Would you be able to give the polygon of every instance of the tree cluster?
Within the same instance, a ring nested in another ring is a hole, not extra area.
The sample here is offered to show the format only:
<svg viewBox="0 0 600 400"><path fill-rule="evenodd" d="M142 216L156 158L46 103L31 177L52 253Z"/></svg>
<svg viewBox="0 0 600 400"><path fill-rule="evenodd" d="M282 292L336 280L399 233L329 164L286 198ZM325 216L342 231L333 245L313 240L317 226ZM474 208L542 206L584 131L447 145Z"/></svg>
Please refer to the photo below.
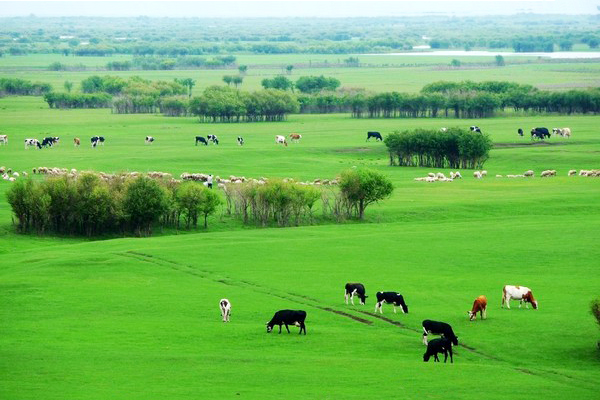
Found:
<svg viewBox="0 0 600 400"><path fill-rule="evenodd" d="M52 92L44 95L44 99L48 104L50 108L64 109L81 108L110 108L111 106L112 96L105 93L95 93L91 94L81 93L62 93Z"/></svg>
<svg viewBox="0 0 600 400"><path fill-rule="evenodd" d="M397 131L387 136L384 140L389 152L390 160L390 165L441 168L469 169L482 168L489 156L489 152L494 144L488 135L457 128L449 128L446 132L428 129L418 129L411 131L406 130L401 132Z"/></svg>
<svg viewBox="0 0 600 400"><path fill-rule="evenodd" d="M131 232L137 235L151 235L153 226L180 228L182 219L188 229L192 226L196 227L199 217L204 218L204 227L207 227L207 217L215 212L221 201L219 195L196 182L178 183L172 180L158 180L143 176L135 178L124 175L108 179L92 173L85 173L74 178L69 176L55 177L42 181L29 180L17 180L7 191L7 199L17 220L17 229L21 232L34 231L41 234L48 232L77 235L124 234Z"/></svg>
<svg viewBox="0 0 600 400"><path fill-rule="evenodd" d="M46 83L33 82L17 78L0 78L0 96L13 95L41 96L52 91L52 87L50 84Z"/></svg>

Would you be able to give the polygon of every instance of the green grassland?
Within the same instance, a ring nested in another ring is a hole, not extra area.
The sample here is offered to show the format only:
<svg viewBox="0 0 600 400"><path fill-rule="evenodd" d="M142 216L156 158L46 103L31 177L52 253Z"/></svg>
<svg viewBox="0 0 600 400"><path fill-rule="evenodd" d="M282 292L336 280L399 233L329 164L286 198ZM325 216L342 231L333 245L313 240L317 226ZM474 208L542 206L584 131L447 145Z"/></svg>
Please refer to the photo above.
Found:
<svg viewBox="0 0 600 400"><path fill-rule="evenodd" d="M575 88L600 86L600 64L589 62L536 62L537 58L521 57L506 57L508 65L501 67L493 66L493 57L458 57L464 65L460 68L449 68L450 61L457 57L436 56L357 55L364 67L324 67L325 61L334 65L350 55L289 55L273 56L239 55L236 63L249 65L241 90L256 90L261 88L262 79L271 78L285 72L283 66L290 64L297 65L288 78L295 81L301 76L322 75L339 79L343 87L362 88L378 92L383 91L418 92L426 84L440 80L457 81L470 79L475 81L504 80L533 85L546 90L566 90ZM124 61L132 58L121 56L105 57L66 57L58 55L31 55L27 56L4 56L0 62L0 77L10 77L50 83L56 91L63 91L64 81L74 82L76 91L83 79L93 75L115 75L124 77L137 76L153 80L168 80L191 77L197 81L192 94L197 96L209 85L223 85L222 77L226 75L237 75L237 68L211 70L129 71L111 71L97 70L111 61ZM54 62L60 62L69 66L84 65L89 69L83 71L47 71L48 66Z"/></svg>
<svg viewBox="0 0 600 400"><path fill-rule="evenodd" d="M365 222L262 229L242 225L219 212L209 219L209 230L157 233L153 238L79 238L15 234L5 197L9 182L0 179L0 399L221 399L230 398L275 399L469 398L504 399L520 395L535 399L596 399L600 386L599 331L589 311L589 302L599 294L598 248L600 179L567 176L567 170L600 168L600 116L510 116L481 120L429 119L353 119L346 115L291 115L285 123L199 124L195 118L170 118L157 115L116 115L107 110L50 110L40 97L0 98L0 131L9 135L9 146L0 146L0 164L21 172L40 166L111 172L122 171L209 172L220 176L330 178L353 166L367 166L387 174L396 188L391 198L368 208ZM425 175L431 169L389 167L384 143L365 142L366 130L379 130L382 134L419 127L466 126L478 124L497 144L485 166L489 177L476 181L467 170L462 180L446 183L415 182L412 178ZM460 340L453 364L422 363L421 320L444 320L452 325ZM276 310L285 308L307 310L307 335L268 333L264 325ZM500 309L501 289L506 283L531 286L541 309ZM550 138L545 146L517 136L516 129L536 126L569 126L573 132L572 139ZM410 309L409 315L396 314L385 304L383 317L374 315L375 291L401 291ZM557 64L547 70L532 66L529 79L515 74L523 83L554 84L545 74L556 73L581 84L594 73L555 72L569 64ZM389 84L389 69L370 69L372 76L360 75L363 69L337 69L337 74L356 73L356 83L374 90ZM345 306L342 286L352 281L365 283L369 297L366 306ZM413 83L409 68L398 68L398 84L410 88L438 79L416 68ZM47 135L62 137L60 145L49 150L23 149L23 138ZM469 322L466 314L476 296L483 294L489 299L488 320ZM493 177L497 174L518 174L528 170L557 169L557 178L510 179ZM302 133L302 142L284 147L274 145L275 134ZM226 296L233 304L230 324L222 324L217 302ZM220 146L194 146L194 135L218 134ZM92 149L88 141L93 134L106 136L106 146ZM35 78L43 81L57 73L36 72ZM469 70L455 74L457 80L471 79ZM157 138L152 146L143 145L146 134ZM155 72L162 79L183 71ZM80 149L71 144L75 135L83 140ZM68 72L64 78L75 82L78 73ZM242 148L235 143L238 134L247 142ZM498 69L489 70L489 79L498 79ZM433 75L455 73L431 69Z"/></svg>

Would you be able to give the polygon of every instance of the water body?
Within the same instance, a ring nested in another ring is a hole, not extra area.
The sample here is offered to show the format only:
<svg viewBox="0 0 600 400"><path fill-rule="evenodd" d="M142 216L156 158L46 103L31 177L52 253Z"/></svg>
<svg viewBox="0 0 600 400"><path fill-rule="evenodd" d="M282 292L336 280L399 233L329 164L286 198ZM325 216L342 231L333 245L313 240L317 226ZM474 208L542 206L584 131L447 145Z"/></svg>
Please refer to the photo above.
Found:
<svg viewBox="0 0 600 400"><path fill-rule="evenodd" d="M450 50L442 50L438 51L422 51L395 53L365 54L365 56L370 55L403 56L450 56L454 57L485 56L495 57L497 55L501 55L504 57L542 57L554 59L591 59L600 58L600 52L548 52L526 52L522 53L508 52L478 51Z"/></svg>

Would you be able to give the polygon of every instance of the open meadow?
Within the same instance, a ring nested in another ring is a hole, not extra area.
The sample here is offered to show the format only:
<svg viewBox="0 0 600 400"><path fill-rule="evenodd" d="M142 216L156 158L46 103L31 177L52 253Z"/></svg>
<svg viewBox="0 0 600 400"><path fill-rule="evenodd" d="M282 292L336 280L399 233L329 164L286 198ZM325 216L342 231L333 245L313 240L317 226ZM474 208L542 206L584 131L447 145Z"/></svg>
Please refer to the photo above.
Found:
<svg viewBox="0 0 600 400"><path fill-rule="evenodd" d="M600 295L599 249L595 242L600 231L600 178L567 177L569 169L600 169L600 116L512 115L486 119L352 119L348 114L290 115L284 123L200 124L192 117L171 118L156 114L117 115L108 110L54 110L39 97L0 97L0 132L10 135L8 145L0 146L0 164L21 172L40 166L111 172L128 171L198 172L251 177L332 178L352 166L367 166L388 175L395 187L392 197L366 209L366 222L327 223L289 228L260 228L244 225L220 211L210 218L207 230L157 232L151 238L105 237L91 239L16 234L4 194L11 183L0 179L0 399L263 399L372 399L376 398L505 399L519 395L534 399L596 399L600 388L600 331L589 311L590 300ZM462 181L426 183L412 179L439 170L390 166L385 144L365 141L367 131L376 130L386 135L396 130L478 125L496 143L485 166L489 176L478 181L465 169ZM598 86L598 64L557 64L539 69L527 64L456 74L456 80L503 79L538 85ZM374 90L418 91L425 83L449 78L455 71L415 68L336 68L343 86L359 86ZM452 363L424 363L421 322L426 318L450 323L459 338ZM290 326L291 334L266 333L265 325L275 311L288 308L306 310L306 337ZM500 307L502 287L507 284L530 286L539 304L539 310ZM9 71L4 63L0 75L50 82L60 89L64 80L77 81L93 72ZM394 314L391 305L384 305L384 315L374 313L376 291L402 292L411 312ZM534 145L526 133L534 126L571 127L571 139L555 137ZM344 305L344 283L363 282L368 294L366 306ZM469 322L467 313L477 295L488 296L488 319ZM60 145L47 149L23 149L25 137L60 136ZM193 71L197 90L219 81L223 71ZM142 76L157 79L192 76L190 71L154 71ZM223 324L217 304L222 297L232 302L231 323ZM302 141L285 147L275 145L274 136L302 133ZM194 146L195 135L218 134L220 145ZM531 168L537 175L529 179L495 178L495 174L521 174ZM96 134L106 137L105 145L92 149L89 139ZM321 74L336 77L324 69L294 72L294 76ZM261 77L248 74L248 89L258 89ZM539 178L540 171L555 168L557 177ZM152 145L143 144L146 134L156 137ZM74 148L73 137L81 137L82 147ZM236 136L244 136L245 146L237 146ZM141 73L132 71L116 73L124 77ZM526 137L517 136L517 128L524 128ZM510 73L510 67L529 75Z"/></svg>

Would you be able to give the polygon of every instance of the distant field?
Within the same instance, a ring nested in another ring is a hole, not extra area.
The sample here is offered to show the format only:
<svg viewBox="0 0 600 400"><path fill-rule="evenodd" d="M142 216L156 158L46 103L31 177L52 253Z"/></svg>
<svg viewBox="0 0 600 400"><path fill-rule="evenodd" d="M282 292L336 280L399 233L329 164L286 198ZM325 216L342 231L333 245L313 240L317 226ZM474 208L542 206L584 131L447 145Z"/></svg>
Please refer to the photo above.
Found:
<svg viewBox="0 0 600 400"><path fill-rule="evenodd" d="M285 72L282 66L293 64L297 66L288 77L293 80L306 75L322 75L335 77L340 80L343 87L357 87L379 92L383 91L418 92L426 84L440 80L459 81L469 79L477 81L494 80L507 80L553 90L567 90L571 88L600 87L600 64L591 62L551 62L538 63L533 59L521 57L507 58L509 64L514 61L518 63L500 67L491 66L494 57L458 57L465 65L460 68L449 68L452 57L436 56L357 56L365 67L322 67L324 61L335 65L350 56L312 55L259 56L253 55L239 55L237 63L250 65L241 88L245 90L254 90L262 88L261 81ZM197 81L192 94L197 95L208 85L223 85L223 75L237 75L237 68L213 70L129 71L98 71L93 69L105 67L106 63L117 60L122 61L129 58L123 56L113 57L66 57L58 55L31 55L0 58L0 77L11 77L51 83L56 91L64 91L64 81L72 81L77 91L80 81L92 75L113 75L127 77L136 75L153 80L168 80L191 77ZM82 64L90 69L85 71L48 71L47 66L56 61L72 66Z"/></svg>
<svg viewBox="0 0 600 400"><path fill-rule="evenodd" d="M600 169L600 116L515 116L478 120L432 119L353 119L346 115L293 115L281 123L199 124L195 118L171 118L158 115L116 115L107 110L50 110L40 97L8 97L0 99L0 132L9 135L9 145L0 147L0 164L21 172L40 166L74 168L78 170L196 172L254 177L330 178L353 166L368 166L386 174L396 187L392 198L367 208L366 221L276 229L241 225L219 212L209 220L209 230L158 233L152 238L73 238L15 234L5 194L10 183L0 179L0 399L184 399L197 398L302 399L445 398L508 399L519 393L531 399L594 399L600 387L598 343L600 332L589 312L589 302L599 294L598 250L600 178L567 177L568 169ZM383 133L419 127L466 126L478 124L497 144L485 166L489 177L477 181L467 169L462 180L449 183L414 182L433 169L389 167L384 143L364 142L369 129ZM502 69L450 71L430 68L336 69L344 85L353 81L370 89L416 91L426 82L442 79L506 79L545 85L568 82L593 86L595 64L513 65ZM423 363L420 325L423 318L450 322L459 337L453 364ZM307 335L266 333L265 324L277 310L286 308L307 310ZM531 286L541 309L500 309L500 293L505 283ZM571 139L554 138L536 146L515 132L537 126L569 126L574 133ZM381 290L402 292L411 310L407 315L393 313L390 305L384 305L384 316L374 316L375 292ZM369 297L364 307L343 304L343 285L352 281L365 283ZM76 82L91 73L26 72L19 75L61 86L64 79ZM488 296L488 320L469 322L466 314L476 295ZM62 137L59 147L24 150L23 139L48 135ZM493 177L497 174L518 174L528 170L557 169L556 178L510 179ZM275 134L302 133L302 141L286 148L274 145ZM224 71L195 71L199 89L217 81ZM227 296L233 304L230 324L222 324L217 302ZM194 135L218 134L220 146L194 146ZM191 76L179 71L144 73L153 79ZM107 138L105 146L91 149L89 136L101 134ZM248 87L263 76L249 72ZM152 146L143 145L146 134L157 138ZM72 146L75 135L83 140L80 149ZM239 134L246 140L242 148L234 140ZM327 74L330 68L310 72Z"/></svg>

